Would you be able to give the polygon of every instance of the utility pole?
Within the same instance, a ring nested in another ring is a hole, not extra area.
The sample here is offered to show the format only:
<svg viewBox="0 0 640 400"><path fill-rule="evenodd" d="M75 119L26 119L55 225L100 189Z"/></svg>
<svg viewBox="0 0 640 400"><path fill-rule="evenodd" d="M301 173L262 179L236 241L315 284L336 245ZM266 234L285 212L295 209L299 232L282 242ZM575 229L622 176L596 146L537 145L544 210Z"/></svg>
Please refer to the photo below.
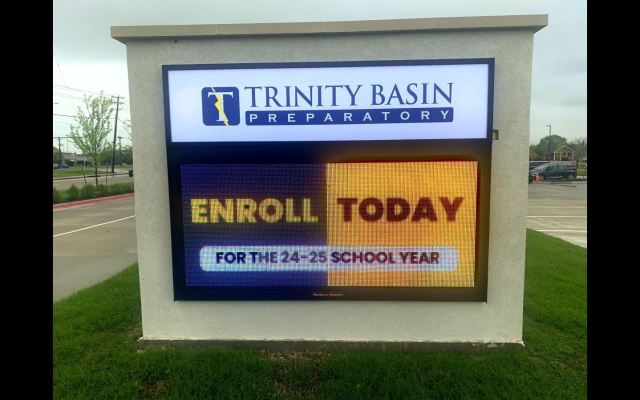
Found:
<svg viewBox="0 0 640 400"><path fill-rule="evenodd" d="M551 161L551 125L545 125L549 127L548 145L548 157L549 157L548 161Z"/></svg>
<svg viewBox="0 0 640 400"><path fill-rule="evenodd" d="M119 155L118 160L119 162L117 163L122 164L121 144L121 142L122 137L118 136Z"/></svg>
<svg viewBox="0 0 640 400"><path fill-rule="evenodd" d="M110 96L113 98L111 99L116 98L116 110L114 128L114 134L112 152L112 162L111 171L112 175L114 173L115 161L115 151L117 132L118 113L119 109L120 101L121 96Z"/></svg>

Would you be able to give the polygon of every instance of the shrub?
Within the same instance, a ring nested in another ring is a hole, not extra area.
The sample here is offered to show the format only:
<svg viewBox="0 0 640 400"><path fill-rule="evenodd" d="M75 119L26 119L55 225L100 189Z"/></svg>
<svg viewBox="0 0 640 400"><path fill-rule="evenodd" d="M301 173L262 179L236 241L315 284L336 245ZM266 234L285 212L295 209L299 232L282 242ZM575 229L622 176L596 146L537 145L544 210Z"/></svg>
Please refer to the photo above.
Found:
<svg viewBox="0 0 640 400"><path fill-rule="evenodd" d="M70 201L78 200L80 198L80 194L78 188L74 185L76 184L72 184L70 188L67 191L67 199Z"/></svg>
<svg viewBox="0 0 640 400"><path fill-rule="evenodd" d="M109 195L109 189L106 185L100 184L99 184L97 188L97 196L95 197L104 197Z"/></svg>
<svg viewBox="0 0 640 400"><path fill-rule="evenodd" d="M132 193L133 191L133 183L117 183L109 186L109 192L112 194L119 194Z"/></svg>
<svg viewBox="0 0 640 400"><path fill-rule="evenodd" d="M61 198L59 193L54 186L53 191L53 204L59 203L61 202Z"/></svg>
<svg viewBox="0 0 640 400"><path fill-rule="evenodd" d="M96 197L96 189L94 185L90 184L84 186L81 190L81 194L83 199L88 199Z"/></svg>
<svg viewBox="0 0 640 400"><path fill-rule="evenodd" d="M125 190L125 189L122 184L113 184L109 186L109 192L112 194L116 195L126 193Z"/></svg>

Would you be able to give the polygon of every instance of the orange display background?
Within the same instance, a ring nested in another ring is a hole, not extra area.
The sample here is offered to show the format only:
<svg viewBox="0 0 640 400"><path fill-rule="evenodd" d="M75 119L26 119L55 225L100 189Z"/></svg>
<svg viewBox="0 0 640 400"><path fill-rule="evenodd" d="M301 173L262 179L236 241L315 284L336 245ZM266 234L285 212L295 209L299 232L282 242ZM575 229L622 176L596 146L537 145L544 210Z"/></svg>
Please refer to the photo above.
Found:
<svg viewBox="0 0 640 400"><path fill-rule="evenodd" d="M375 246L452 246L458 248L458 266L452 271L356 271L334 270L329 272L328 286L371 286L438 287L473 287L475 274L477 187L478 162L474 161L422 161L418 162L339 163L327 164L327 212L328 246L361 246L364 251L375 251ZM374 196L386 203L387 197L400 197L406 199L412 207L408 219L398 222L388 222L384 217L376 222L367 222L359 217L357 205L353 206L351 222L343 222L343 207L337 203L337 198L357 198L361 200ZM420 197L429 197L432 201L438 220L434 222L424 219L413 223L410 218ZM439 197L447 197L452 201L457 197L464 197L454 221L447 221L447 215Z"/></svg>

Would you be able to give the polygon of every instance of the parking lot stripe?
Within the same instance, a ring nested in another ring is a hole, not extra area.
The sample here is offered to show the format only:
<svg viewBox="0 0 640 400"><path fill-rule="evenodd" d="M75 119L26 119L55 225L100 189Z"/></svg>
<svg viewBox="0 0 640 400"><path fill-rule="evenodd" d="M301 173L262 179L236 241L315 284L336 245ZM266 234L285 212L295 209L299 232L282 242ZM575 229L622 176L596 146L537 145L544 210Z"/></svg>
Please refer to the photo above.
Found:
<svg viewBox="0 0 640 400"><path fill-rule="evenodd" d="M71 231L53 235L53 238L77 232L82 231L100 226L117 222L135 217L135 213L134 215L102 223L83 228Z"/></svg>

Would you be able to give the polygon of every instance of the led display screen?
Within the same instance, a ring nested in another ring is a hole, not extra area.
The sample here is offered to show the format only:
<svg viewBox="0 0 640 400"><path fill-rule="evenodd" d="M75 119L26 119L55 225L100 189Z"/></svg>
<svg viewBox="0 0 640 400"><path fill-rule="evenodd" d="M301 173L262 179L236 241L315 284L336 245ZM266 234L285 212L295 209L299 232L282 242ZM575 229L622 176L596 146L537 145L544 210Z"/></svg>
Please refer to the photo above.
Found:
<svg viewBox="0 0 640 400"><path fill-rule="evenodd" d="M163 66L173 262L174 300L405 300L486 301L493 60L418 61L337 63ZM358 121L366 115L379 121Z"/></svg>
<svg viewBox="0 0 640 400"><path fill-rule="evenodd" d="M183 220L186 263L186 285L191 286L355 286L468 287L474 285L477 163L472 161L443 161L435 162L332 163L328 164L236 164L182 165Z"/></svg>

